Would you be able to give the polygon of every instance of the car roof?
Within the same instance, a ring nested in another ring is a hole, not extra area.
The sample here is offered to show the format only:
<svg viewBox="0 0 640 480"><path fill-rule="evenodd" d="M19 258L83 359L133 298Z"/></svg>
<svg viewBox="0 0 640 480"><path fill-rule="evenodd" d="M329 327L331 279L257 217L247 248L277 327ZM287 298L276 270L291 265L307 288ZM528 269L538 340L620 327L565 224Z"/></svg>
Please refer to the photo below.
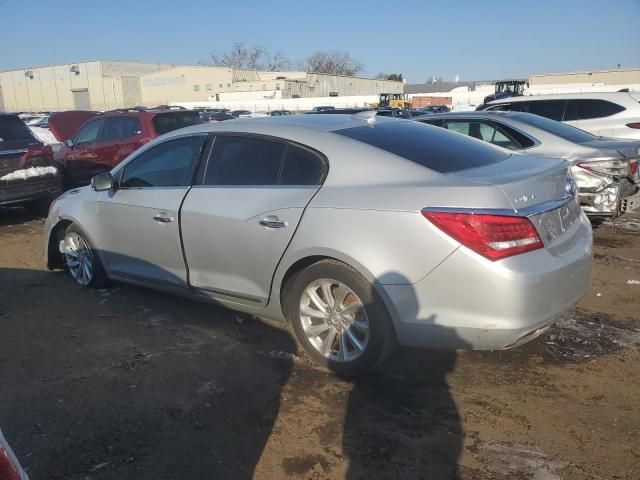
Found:
<svg viewBox="0 0 640 480"><path fill-rule="evenodd" d="M579 93L549 94L531 95L514 97L510 97L489 102L488 105L491 105L503 103L511 103L531 101L552 100L569 100L584 99L619 101L618 102L632 101L637 104L637 100L628 92L581 92Z"/></svg>
<svg viewBox="0 0 640 480"><path fill-rule="evenodd" d="M310 115L270 116L233 120L217 124L199 124L181 129L176 133L205 133L221 131L253 132L257 133L266 128L275 135L282 135L285 139L292 128L298 130L311 130L328 132L367 125L366 120L360 119L354 115L342 114L326 114L324 115ZM378 116L375 123L403 121L387 117Z"/></svg>

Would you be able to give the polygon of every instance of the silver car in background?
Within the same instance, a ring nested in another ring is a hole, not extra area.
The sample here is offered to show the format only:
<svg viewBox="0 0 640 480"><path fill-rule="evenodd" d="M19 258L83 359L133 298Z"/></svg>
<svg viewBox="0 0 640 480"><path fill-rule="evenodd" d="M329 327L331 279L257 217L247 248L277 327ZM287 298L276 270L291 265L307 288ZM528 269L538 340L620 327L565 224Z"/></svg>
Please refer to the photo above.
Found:
<svg viewBox="0 0 640 480"><path fill-rule="evenodd" d="M553 120L529 113L511 112L475 111L442 114L420 117L416 121L441 127L476 138L513 151L520 151L540 156L562 158L570 163L573 176L578 188L581 207L589 215L614 217L640 207L640 179L638 169L640 154L640 141L597 137L587 132Z"/></svg>
<svg viewBox="0 0 640 480"><path fill-rule="evenodd" d="M111 172L94 177L92 185L67 192L52 205L45 227L46 262L49 268L66 268L78 285L97 287L112 279L218 303L241 312L291 323L298 340L315 360L342 374L358 374L380 363L395 345L450 348L505 349L532 339L583 296L590 283L592 238L590 224L579 208L574 186L564 161L516 154L442 129L403 120L375 117L374 111L355 115L305 115L200 125L171 132L138 150Z"/></svg>

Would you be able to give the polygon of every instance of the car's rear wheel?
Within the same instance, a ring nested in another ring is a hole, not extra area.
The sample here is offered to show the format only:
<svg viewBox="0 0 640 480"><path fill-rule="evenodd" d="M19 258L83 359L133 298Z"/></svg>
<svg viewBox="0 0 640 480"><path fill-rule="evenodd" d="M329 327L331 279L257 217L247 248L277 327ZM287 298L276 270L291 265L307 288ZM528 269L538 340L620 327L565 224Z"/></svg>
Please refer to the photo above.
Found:
<svg viewBox="0 0 640 480"><path fill-rule="evenodd" d="M285 309L300 343L314 360L341 375L354 375L366 372L381 362L395 346L395 337L390 317L384 304L369 282L361 275L349 266L334 260L325 260L314 264L295 275L291 280L285 294Z"/></svg>
<svg viewBox="0 0 640 480"><path fill-rule="evenodd" d="M83 233L76 226L72 224L65 230L63 253L68 271L72 278L80 285L85 287L98 288L104 286L107 282L107 278L97 253Z"/></svg>

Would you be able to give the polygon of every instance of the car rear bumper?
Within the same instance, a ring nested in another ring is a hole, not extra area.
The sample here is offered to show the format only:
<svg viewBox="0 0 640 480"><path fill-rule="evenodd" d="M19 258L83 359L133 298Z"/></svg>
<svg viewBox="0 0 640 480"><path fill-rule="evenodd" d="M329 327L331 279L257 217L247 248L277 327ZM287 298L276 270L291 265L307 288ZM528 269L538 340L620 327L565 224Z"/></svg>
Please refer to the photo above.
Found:
<svg viewBox="0 0 640 480"><path fill-rule="evenodd" d="M511 348L533 339L564 312L575 305L589 288L592 266L592 235L588 220L581 218L580 225L572 239L571 245L562 252L553 254L546 248L493 263L462 247L458 249L422 280L412 285L377 285L377 289L386 301L392 316L399 343L403 346L495 350Z"/></svg>
<svg viewBox="0 0 640 480"><path fill-rule="evenodd" d="M49 175L41 177L35 177L23 180L0 181L0 205L7 205L16 204L28 201L57 196L61 193L62 189L61 184L61 179L59 175Z"/></svg>

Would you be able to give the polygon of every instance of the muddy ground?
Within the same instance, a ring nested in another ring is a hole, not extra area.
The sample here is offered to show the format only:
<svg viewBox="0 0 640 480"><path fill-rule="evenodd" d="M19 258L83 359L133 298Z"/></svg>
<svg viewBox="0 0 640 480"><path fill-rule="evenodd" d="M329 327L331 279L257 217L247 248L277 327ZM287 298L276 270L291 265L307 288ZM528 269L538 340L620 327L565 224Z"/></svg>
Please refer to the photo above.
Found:
<svg viewBox="0 0 640 480"><path fill-rule="evenodd" d="M32 479L343 479L375 478L420 479L640 479L640 286L627 280L640 280L640 215L601 225L595 230L596 267L591 292L554 329L526 346L508 352L474 352L400 351L376 373L353 381L342 380L310 364L285 329L225 310L123 285L103 290L80 289L63 273L50 273L42 267L42 220L30 218L20 210L0 209L0 426Z"/></svg>

